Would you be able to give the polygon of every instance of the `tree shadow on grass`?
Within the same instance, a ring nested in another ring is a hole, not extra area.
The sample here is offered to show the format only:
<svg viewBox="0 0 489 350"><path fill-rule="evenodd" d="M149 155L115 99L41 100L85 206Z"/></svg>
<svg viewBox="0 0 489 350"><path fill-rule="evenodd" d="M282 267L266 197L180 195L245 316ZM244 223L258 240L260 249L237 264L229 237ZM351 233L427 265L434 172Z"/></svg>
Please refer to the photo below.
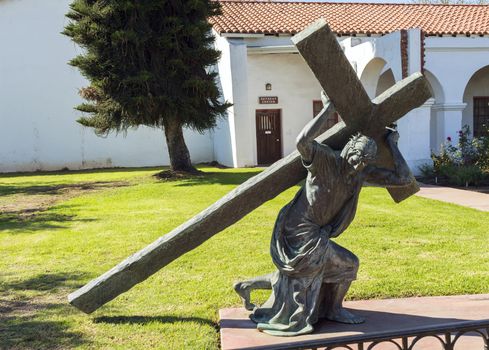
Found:
<svg viewBox="0 0 489 350"><path fill-rule="evenodd" d="M95 221L95 219L83 218L85 219L76 218L76 215L68 214L62 214L52 211L32 210L32 212L23 210L22 212L11 211L4 213L0 213L0 232L4 230L9 230L9 233L17 234L20 233L28 233L33 231L62 229L69 227L68 223L77 222L88 222Z"/></svg>
<svg viewBox="0 0 489 350"><path fill-rule="evenodd" d="M224 185L237 185L241 184L247 180L261 172L262 169L256 169L256 171L248 172L206 172L200 175L191 176L187 178L176 180L179 182L175 185L180 187L203 185L219 184ZM174 181L173 179L168 181Z"/></svg>
<svg viewBox="0 0 489 350"><path fill-rule="evenodd" d="M58 209L73 209L75 205L59 205L59 202L65 201L84 194L111 188L115 188L130 185L130 183L121 181L115 182L98 182L67 184L48 186L23 186L22 184L12 185L4 185L0 182L0 230L8 230L16 232L23 232L36 230L65 228L64 223L75 220L73 215L58 213L58 210L49 210L56 205ZM75 221L92 221L91 219L78 220Z"/></svg>
<svg viewBox="0 0 489 350"><path fill-rule="evenodd" d="M122 181L97 181L95 182L87 182L67 184L49 185L31 185L31 182L26 183L6 184L0 182L0 195L6 196L11 195L61 195L68 194L71 192L83 192L103 189L108 188L128 186L128 182Z"/></svg>
<svg viewBox="0 0 489 350"><path fill-rule="evenodd" d="M62 302L57 303L51 301L61 299L61 294L56 294L57 288L70 289L81 284L80 280L85 278L87 274L80 272L62 273L42 274L26 279L0 283L0 349L62 349L74 347L89 343L83 334L71 329L69 317L59 317L70 313L69 306ZM17 293L31 291L39 292L27 297L24 293ZM66 294L63 289L62 294Z"/></svg>
<svg viewBox="0 0 489 350"><path fill-rule="evenodd" d="M122 324L136 324L141 325L158 322L159 323L176 323L183 322L196 323L210 326L214 328L218 327L217 323L210 320L198 317L189 317L167 316L102 316L94 318L94 322L97 323Z"/></svg>
<svg viewBox="0 0 489 350"><path fill-rule="evenodd" d="M89 342L82 333L71 330L68 321L62 320L61 321L45 319L45 314L50 313L63 314L66 306L58 304L35 302L31 300L26 302L12 301L4 301L0 300L0 349L62 349L75 347Z"/></svg>
<svg viewBox="0 0 489 350"><path fill-rule="evenodd" d="M23 316L19 317L5 318L0 317L0 332L2 335L0 338L0 349L64 349L82 345L89 341L80 332L76 332L69 329L69 325L65 322L61 321L39 320L33 320L31 316Z"/></svg>
<svg viewBox="0 0 489 350"><path fill-rule="evenodd" d="M80 281L87 279L88 274L83 272L72 272L70 273L53 273L41 274L27 279L0 283L0 292L23 291L27 290L34 291L52 291L59 288L67 288L72 289L81 287L84 284Z"/></svg>

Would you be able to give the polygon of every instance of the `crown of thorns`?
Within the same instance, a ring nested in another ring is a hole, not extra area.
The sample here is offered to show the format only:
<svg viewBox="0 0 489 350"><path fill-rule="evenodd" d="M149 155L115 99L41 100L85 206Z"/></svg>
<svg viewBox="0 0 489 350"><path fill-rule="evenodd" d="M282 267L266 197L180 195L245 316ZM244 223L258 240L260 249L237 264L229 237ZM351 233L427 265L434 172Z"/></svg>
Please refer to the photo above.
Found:
<svg viewBox="0 0 489 350"><path fill-rule="evenodd" d="M353 135L352 136L348 142L349 147L357 148L357 144L358 144L363 147L364 153L365 154L369 154L373 156L375 156L377 152L377 146L375 141L371 138L361 134L362 133L357 133Z"/></svg>

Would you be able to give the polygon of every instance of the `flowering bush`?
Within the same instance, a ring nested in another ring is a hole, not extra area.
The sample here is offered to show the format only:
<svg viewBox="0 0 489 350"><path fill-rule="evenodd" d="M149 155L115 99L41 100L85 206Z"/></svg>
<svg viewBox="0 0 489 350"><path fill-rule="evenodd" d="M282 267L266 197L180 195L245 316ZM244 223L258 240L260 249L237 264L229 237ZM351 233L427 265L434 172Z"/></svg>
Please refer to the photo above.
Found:
<svg viewBox="0 0 489 350"><path fill-rule="evenodd" d="M424 165L420 169L423 175L429 177L442 178L446 178L449 184L467 186L470 184L477 185L486 178L489 178L489 137L478 137L470 138L470 129L466 124L459 132L459 140L457 145L453 145L451 137L447 137L447 139L441 146L439 155L432 153L433 166Z"/></svg>

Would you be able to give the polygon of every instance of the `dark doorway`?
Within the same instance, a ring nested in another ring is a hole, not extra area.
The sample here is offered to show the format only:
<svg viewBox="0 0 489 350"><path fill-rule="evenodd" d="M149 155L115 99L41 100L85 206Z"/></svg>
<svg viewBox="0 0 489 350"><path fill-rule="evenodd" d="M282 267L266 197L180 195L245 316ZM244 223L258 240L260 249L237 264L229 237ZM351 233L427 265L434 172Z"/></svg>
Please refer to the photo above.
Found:
<svg viewBox="0 0 489 350"><path fill-rule="evenodd" d="M474 97L474 105L473 128L474 137L489 136L488 127L489 129L489 97Z"/></svg>
<svg viewBox="0 0 489 350"><path fill-rule="evenodd" d="M273 163L283 157L282 156L281 123L281 111L278 109L269 109L265 110L256 110L256 126L257 148L257 162L264 165Z"/></svg>

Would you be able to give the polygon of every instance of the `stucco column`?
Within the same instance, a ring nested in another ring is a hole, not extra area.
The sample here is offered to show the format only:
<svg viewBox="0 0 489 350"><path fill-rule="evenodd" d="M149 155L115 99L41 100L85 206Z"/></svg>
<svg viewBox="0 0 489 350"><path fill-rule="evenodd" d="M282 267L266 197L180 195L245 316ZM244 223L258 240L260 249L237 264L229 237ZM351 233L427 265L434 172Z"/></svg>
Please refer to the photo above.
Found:
<svg viewBox="0 0 489 350"><path fill-rule="evenodd" d="M463 110L466 108L467 104L462 102L454 102L450 103L436 104L432 107L436 113L437 117L437 140L438 147L450 137L452 144L457 144L459 137L459 132L462 128L462 122Z"/></svg>
<svg viewBox="0 0 489 350"><path fill-rule="evenodd" d="M421 49L422 45L421 40L421 30L418 28L414 28L407 31L408 37L408 70L409 75L422 70L422 64L421 60L422 54Z"/></svg>
<svg viewBox="0 0 489 350"><path fill-rule="evenodd" d="M241 167L254 165L253 148L251 143L254 120L249 114L248 103L248 91L247 46L244 40L230 39L230 54L232 78L234 122L234 156L234 167Z"/></svg>
<svg viewBox="0 0 489 350"><path fill-rule="evenodd" d="M431 162L430 133L430 129L431 109L434 103L434 99L430 99L421 106L411 111L398 122L398 126L400 134L399 146L407 162L414 174L419 174L419 166Z"/></svg>
<svg viewBox="0 0 489 350"><path fill-rule="evenodd" d="M248 113L248 82L247 59L247 46L245 41L241 39L232 39L216 36L216 46L221 52L221 58L218 63L219 79L224 99L233 104L228 110L227 116L227 120L220 120L214 133L214 152L216 160L225 165L236 167L241 167L254 164L253 159L253 148L250 141L252 138L251 132L254 121Z"/></svg>

